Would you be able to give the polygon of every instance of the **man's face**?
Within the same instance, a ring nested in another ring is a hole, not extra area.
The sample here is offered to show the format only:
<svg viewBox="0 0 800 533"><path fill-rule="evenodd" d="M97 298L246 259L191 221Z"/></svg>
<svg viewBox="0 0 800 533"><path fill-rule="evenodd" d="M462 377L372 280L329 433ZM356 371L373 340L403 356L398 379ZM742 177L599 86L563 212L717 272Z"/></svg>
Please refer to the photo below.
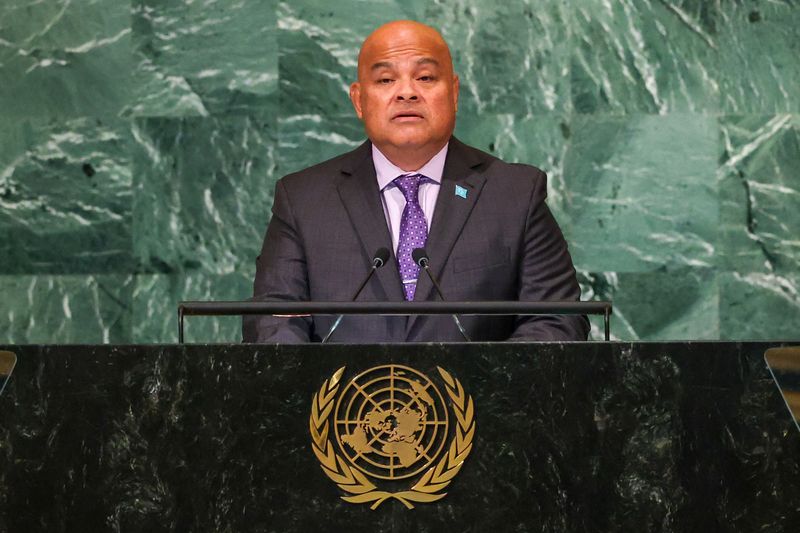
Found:
<svg viewBox="0 0 800 533"><path fill-rule="evenodd" d="M431 28L413 23L397 23L381 27L366 40L359 57L359 81L351 86L350 96L358 116L364 123L367 135L385 155L416 151L431 152L431 157L448 141L454 129L459 87L458 78L454 75L450 55L446 45L439 35Z"/></svg>

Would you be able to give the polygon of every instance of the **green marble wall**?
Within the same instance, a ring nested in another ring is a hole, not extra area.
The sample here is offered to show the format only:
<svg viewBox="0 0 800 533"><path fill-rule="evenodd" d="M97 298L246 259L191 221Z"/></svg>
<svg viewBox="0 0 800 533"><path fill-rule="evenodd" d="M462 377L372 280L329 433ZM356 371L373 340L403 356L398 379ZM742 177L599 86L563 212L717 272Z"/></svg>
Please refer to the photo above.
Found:
<svg viewBox="0 0 800 533"><path fill-rule="evenodd" d="M452 47L463 87L457 133L465 141L510 160L537 164L550 174L550 203L568 238L587 298L609 298L616 304L612 331L621 339L735 339L798 338L800 326L800 5L788 0L537 0L340 1L208 0L6 0L0 6L0 336L1 342L174 342L176 302L182 299L238 299L248 297L254 262L268 218L274 181L280 176L356 146L364 135L346 96L360 40L376 25L395 18L417 18L440 28ZM239 320L189 319L187 335L192 340L239 340Z"/></svg>

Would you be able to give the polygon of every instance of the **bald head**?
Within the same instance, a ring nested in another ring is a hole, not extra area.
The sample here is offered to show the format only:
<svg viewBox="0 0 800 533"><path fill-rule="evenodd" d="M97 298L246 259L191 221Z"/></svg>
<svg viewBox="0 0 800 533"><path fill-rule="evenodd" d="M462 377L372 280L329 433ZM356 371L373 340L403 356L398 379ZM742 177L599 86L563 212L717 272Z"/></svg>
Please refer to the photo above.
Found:
<svg viewBox="0 0 800 533"><path fill-rule="evenodd" d="M454 73L449 48L439 32L429 26L413 21L402 20L384 24L371 33L363 43L358 60L358 80L350 86L350 97L358 116L364 123L367 135L375 146L399 168L410 171L419 169L449 141L455 125L459 83Z"/></svg>
<svg viewBox="0 0 800 533"><path fill-rule="evenodd" d="M452 60L449 47L439 32L435 29L419 22L408 20L397 20L385 24L379 27L370 34L362 44L358 58L358 74L359 80L373 68L375 57L389 52L402 50L411 46L424 46L435 52L439 59L444 59L446 64L441 66L448 68L452 76L453 74Z"/></svg>

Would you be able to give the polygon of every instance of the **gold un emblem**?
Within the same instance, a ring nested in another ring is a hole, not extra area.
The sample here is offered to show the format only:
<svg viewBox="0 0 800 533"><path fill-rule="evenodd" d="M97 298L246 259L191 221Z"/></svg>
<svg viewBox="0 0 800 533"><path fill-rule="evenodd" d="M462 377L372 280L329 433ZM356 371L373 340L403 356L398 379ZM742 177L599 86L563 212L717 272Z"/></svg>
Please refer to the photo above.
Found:
<svg viewBox="0 0 800 533"><path fill-rule="evenodd" d="M339 368L314 395L309 423L313 449L325 474L346 494L342 499L351 503L372 503L371 509L394 497L411 510L415 503L427 503L437 501L446 495L444 491L458 473L471 450L475 429L473 400L465 392L460 382L443 369L437 366L446 393L444 397L432 380L415 369L400 365L382 365L367 370L356 376L339 391L345 367ZM450 409L454 416L451 424Z"/></svg>

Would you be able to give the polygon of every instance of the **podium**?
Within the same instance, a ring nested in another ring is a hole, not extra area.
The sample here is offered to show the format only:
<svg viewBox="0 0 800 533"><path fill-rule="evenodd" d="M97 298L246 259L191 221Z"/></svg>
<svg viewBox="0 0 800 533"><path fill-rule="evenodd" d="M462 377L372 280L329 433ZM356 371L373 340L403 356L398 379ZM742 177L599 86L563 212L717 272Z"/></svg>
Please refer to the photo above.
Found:
<svg viewBox="0 0 800 533"><path fill-rule="evenodd" d="M503 343L371 345L283 345L4 346L18 355L16 367L0 400L0 531L756 531L796 531L800 523L800 435L764 361L764 352L783 343Z"/></svg>

